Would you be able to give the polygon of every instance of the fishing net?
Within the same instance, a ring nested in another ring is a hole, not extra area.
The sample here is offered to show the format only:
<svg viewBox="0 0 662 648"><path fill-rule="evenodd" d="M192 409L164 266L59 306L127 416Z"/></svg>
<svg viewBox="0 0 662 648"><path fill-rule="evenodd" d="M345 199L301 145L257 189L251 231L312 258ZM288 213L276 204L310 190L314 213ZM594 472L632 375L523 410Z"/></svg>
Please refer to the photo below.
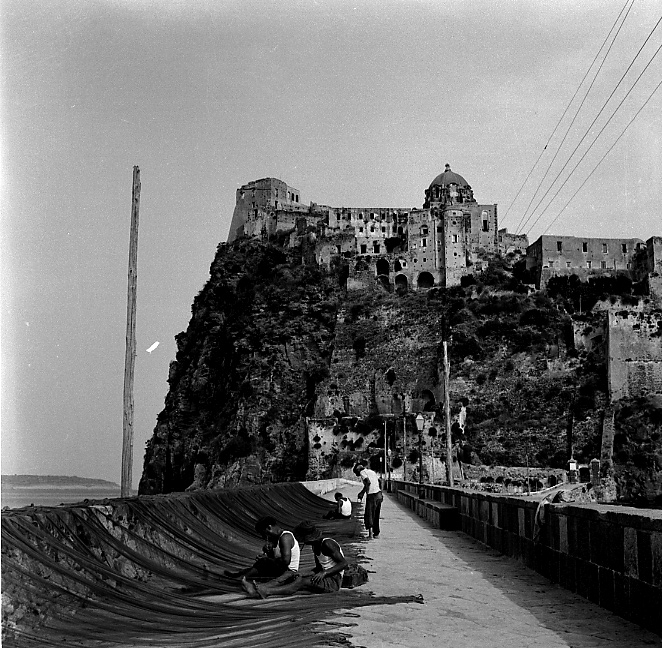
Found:
<svg viewBox="0 0 662 648"><path fill-rule="evenodd" d="M330 503L312 493L304 485L293 483L249 488L113 500L90 504L2 511L2 555L3 641L6 646L143 646L185 646L231 648L290 648L343 644L347 636L339 631L334 616L360 606L413 601L413 597L374 597L368 591L344 590L332 595L305 595L259 600L246 598L238 582L224 575L225 570L234 571L250 565L264 543L253 528L259 518L270 514L289 530L305 519L312 520L326 534L339 540L349 560L361 560L358 520L322 520ZM305 572L313 568L312 551L302 551L300 570Z"/></svg>

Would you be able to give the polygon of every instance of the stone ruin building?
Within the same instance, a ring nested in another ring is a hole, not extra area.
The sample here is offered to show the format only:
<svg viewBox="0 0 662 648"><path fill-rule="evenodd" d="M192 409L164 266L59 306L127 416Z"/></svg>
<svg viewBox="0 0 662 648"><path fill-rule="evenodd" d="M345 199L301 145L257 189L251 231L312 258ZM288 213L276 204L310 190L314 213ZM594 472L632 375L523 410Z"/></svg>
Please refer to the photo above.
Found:
<svg viewBox="0 0 662 648"><path fill-rule="evenodd" d="M228 242L242 236L269 238L289 236L288 246L300 245L303 238L314 251L316 261L321 265L330 265L334 259L345 258L350 266L350 277L360 284L362 277L378 277L381 282L398 290L458 285L462 276L482 267L481 252L495 253L499 251L497 232L497 204L477 204L471 187L464 178L446 165L445 171L437 176L425 191L423 208L381 207L332 207L312 203L308 206L301 204L299 191L274 178L256 180L238 188ZM525 238L516 242L526 250Z"/></svg>

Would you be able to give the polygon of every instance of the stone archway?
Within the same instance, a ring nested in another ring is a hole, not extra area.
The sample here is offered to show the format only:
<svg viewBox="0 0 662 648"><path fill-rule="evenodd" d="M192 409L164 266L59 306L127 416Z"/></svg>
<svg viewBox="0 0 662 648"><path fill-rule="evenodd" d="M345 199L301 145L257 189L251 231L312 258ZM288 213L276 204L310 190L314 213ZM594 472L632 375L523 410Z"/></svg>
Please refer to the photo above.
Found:
<svg viewBox="0 0 662 648"><path fill-rule="evenodd" d="M406 275L400 274L395 277L395 285L397 293L403 293L407 292L408 288L408 281Z"/></svg>
<svg viewBox="0 0 662 648"><path fill-rule="evenodd" d="M418 276L417 280L417 284L418 288L423 289L428 289L434 287L434 278L431 273L427 272L421 272Z"/></svg>
<svg viewBox="0 0 662 648"><path fill-rule="evenodd" d="M385 259L379 259L376 263L376 273L378 276L382 275L388 277L390 273L390 267L388 261Z"/></svg>
<svg viewBox="0 0 662 648"><path fill-rule="evenodd" d="M434 394L429 390L423 390L421 393L421 398L425 403L424 407L424 411L434 411L436 404L436 400Z"/></svg>

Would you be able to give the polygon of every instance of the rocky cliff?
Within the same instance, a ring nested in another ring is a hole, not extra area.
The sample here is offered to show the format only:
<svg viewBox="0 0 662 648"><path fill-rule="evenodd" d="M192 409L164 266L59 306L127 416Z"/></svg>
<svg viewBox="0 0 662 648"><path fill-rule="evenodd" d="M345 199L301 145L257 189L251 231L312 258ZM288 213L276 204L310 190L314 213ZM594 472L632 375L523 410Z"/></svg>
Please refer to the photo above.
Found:
<svg viewBox="0 0 662 648"><path fill-rule="evenodd" d="M386 430L394 468L412 451L402 430L415 434L412 417L419 411L425 412L424 451L441 443L445 428L443 413L443 339L448 341L451 368L450 401L454 419L463 405L467 406L464 433L455 424L453 437L461 442L468 461L490 465L564 468L571 451L582 464L600 456L604 413L608 400L605 345L606 312L598 308L578 314L562 288L551 294L531 293L507 259L491 258L486 271L464 279L462 286L400 294L388 291L372 276L348 278L347 260L321 269L303 247L288 249L274 244L244 239L219 247L206 285L194 301L189 329L177 336L178 352L169 374L170 391L146 451L140 493L156 493L331 476L357 459L378 459ZM647 460L632 477L622 473L621 483L662 482L657 462L660 446L654 415L638 423L636 438L646 426ZM633 462L639 451L617 431L617 461ZM659 485L642 490L655 496ZM630 285L617 288L629 294Z"/></svg>

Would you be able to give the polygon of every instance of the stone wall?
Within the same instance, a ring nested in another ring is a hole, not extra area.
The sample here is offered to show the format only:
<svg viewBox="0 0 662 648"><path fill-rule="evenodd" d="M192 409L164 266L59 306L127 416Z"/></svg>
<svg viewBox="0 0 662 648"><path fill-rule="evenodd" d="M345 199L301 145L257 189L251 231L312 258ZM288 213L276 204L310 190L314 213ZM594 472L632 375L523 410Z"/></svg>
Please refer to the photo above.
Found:
<svg viewBox="0 0 662 648"><path fill-rule="evenodd" d="M644 312L623 311L609 312L608 336L608 369L609 391L612 402L622 398L643 395L649 393L662 393L662 311Z"/></svg>
<svg viewBox="0 0 662 648"><path fill-rule="evenodd" d="M502 553L520 561L552 581L623 617L662 635L662 511L603 505L550 504L541 505L539 500L469 492L440 486L425 486L425 499L455 506L459 510L462 531ZM412 495L417 493L418 485L410 482L391 482L401 502L419 507Z"/></svg>

